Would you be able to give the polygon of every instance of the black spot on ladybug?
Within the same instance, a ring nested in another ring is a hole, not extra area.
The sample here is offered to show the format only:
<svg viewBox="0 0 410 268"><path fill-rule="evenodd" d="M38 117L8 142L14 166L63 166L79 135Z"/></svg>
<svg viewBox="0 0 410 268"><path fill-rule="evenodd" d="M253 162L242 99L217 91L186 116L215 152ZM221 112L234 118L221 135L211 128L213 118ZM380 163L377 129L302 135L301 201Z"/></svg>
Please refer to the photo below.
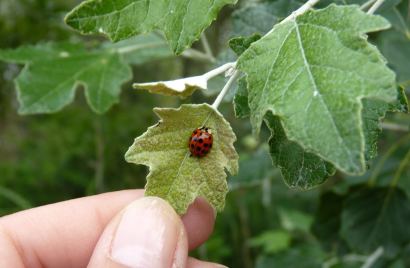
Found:
<svg viewBox="0 0 410 268"><path fill-rule="evenodd" d="M210 145L207 143L205 143L204 146L206 148Z"/></svg>
<svg viewBox="0 0 410 268"><path fill-rule="evenodd" d="M201 137L198 141L199 143L203 143L203 139Z"/></svg>
<svg viewBox="0 0 410 268"><path fill-rule="evenodd" d="M192 147L190 148L194 148L195 147L194 144L189 145Z"/></svg>
<svg viewBox="0 0 410 268"><path fill-rule="evenodd" d="M202 149L199 147L200 146L196 147L196 151L198 151L198 152Z"/></svg>

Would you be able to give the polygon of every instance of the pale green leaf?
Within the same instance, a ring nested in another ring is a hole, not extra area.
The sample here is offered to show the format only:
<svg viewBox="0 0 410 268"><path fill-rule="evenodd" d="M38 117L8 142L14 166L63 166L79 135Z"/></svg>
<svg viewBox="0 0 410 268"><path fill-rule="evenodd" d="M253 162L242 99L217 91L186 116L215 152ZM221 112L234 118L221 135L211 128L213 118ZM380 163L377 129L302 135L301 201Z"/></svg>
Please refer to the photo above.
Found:
<svg viewBox="0 0 410 268"><path fill-rule="evenodd" d="M279 252L288 249L290 245L291 241L291 237L289 233L285 231L281 230L271 230L263 233L249 240L249 247L261 247L265 254L271 254Z"/></svg>
<svg viewBox="0 0 410 268"><path fill-rule="evenodd" d="M397 188L392 188L386 187L384 188L372 188L374 189L362 188L356 189L347 197L342 215L341 234L348 243L350 247L356 251L367 254L371 253L381 245L388 256L394 256L403 244L410 242L410 233L408 229L408 224L410 221L410 201L404 192Z"/></svg>
<svg viewBox="0 0 410 268"><path fill-rule="evenodd" d="M211 205L220 211L224 206L225 196L228 190L227 186L225 168L232 174L238 173L238 156L233 145L236 138L229 124L220 113L207 104L198 105L182 105L179 109L165 108L154 108L155 113L160 117L159 123L149 128L146 133L137 138L126 154L126 161L137 164L142 164L150 167L150 172L147 178L146 195L158 196L168 201L179 214L183 214L196 197L201 196L208 200ZM204 125L210 128L214 139L213 146L209 154L201 158L190 156L188 141L193 130Z"/></svg>
<svg viewBox="0 0 410 268"><path fill-rule="evenodd" d="M271 33L253 44L239 59L238 68L247 74L251 120L255 133L259 132L260 126L265 115L269 111L279 117L288 139L297 142L305 149L331 163L344 172L353 174L362 173L366 170L365 159L365 139L362 127L361 113L362 109L361 98L374 98L389 102L396 98L395 81L395 74L387 68L384 59L377 50L366 41L365 33L381 30L389 27L388 21L379 16L365 14L356 6L339 6L331 5L325 9L308 12L291 21L276 25Z"/></svg>
<svg viewBox="0 0 410 268"><path fill-rule="evenodd" d="M96 33L104 34L114 41L118 41L129 38L136 35L153 31L156 29L162 30L170 44L173 51L177 54L181 53L195 41L217 16L222 7L228 4L235 4L237 0L216 0L212 1L204 0L147 0L143 1L137 0L86 0L74 9L66 16L65 21L67 24L85 34Z"/></svg>
<svg viewBox="0 0 410 268"><path fill-rule="evenodd" d="M191 77L174 80L168 81L163 81L144 83L134 83L133 88L147 90L152 93L165 95L170 96L178 96L182 98L188 97L194 93L198 89L207 90L208 78L205 76L194 76L196 77Z"/></svg>

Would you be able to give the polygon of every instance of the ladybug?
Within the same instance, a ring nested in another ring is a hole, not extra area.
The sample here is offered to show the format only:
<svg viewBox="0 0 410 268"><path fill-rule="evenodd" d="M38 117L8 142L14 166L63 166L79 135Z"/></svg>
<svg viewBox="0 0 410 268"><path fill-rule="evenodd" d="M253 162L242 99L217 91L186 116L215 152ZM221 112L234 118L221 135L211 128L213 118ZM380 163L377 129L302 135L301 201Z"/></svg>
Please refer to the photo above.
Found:
<svg viewBox="0 0 410 268"><path fill-rule="evenodd" d="M191 153L191 156L195 156L200 158L203 157L208 154L212 147L213 143L213 137L208 127L202 127L194 130L191 135L188 145Z"/></svg>

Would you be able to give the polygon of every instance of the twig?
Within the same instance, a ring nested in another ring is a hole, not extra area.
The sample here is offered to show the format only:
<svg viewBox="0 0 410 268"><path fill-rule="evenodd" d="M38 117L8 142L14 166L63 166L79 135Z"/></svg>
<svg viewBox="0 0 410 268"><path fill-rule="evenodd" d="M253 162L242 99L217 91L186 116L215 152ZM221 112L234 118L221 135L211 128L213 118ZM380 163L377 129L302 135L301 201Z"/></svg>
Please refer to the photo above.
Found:
<svg viewBox="0 0 410 268"><path fill-rule="evenodd" d="M368 11L367 14L374 14L375 11L383 4L385 0L377 0L371 7Z"/></svg>
<svg viewBox="0 0 410 268"><path fill-rule="evenodd" d="M376 0L370 0L360 6L361 11L362 10L365 10L371 6Z"/></svg>
<svg viewBox="0 0 410 268"><path fill-rule="evenodd" d="M381 127L384 129L396 131L401 131L405 132L410 131L410 127L408 126L398 124L394 123L385 122L381 123Z"/></svg>
<svg viewBox="0 0 410 268"><path fill-rule="evenodd" d="M361 267L362 268L369 268L373 267L373 264L383 255L384 251L383 247L380 246L368 257L366 261Z"/></svg>
<svg viewBox="0 0 410 268"><path fill-rule="evenodd" d="M295 11L290 15L279 23L280 24L293 20L298 16L303 14L306 12L319 2L321 0L309 0L298 9ZM274 28L273 28L265 35L268 35L273 32Z"/></svg>
<svg viewBox="0 0 410 268"><path fill-rule="evenodd" d="M188 49L186 49L182 54L182 56L188 58L196 60L210 62L210 63L214 63L216 59L212 58L211 58L206 54L200 51L190 48Z"/></svg>
<svg viewBox="0 0 410 268"><path fill-rule="evenodd" d="M209 55L207 56L213 60L211 61L215 61L215 57L214 56L211 48L205 33L202 33L201 38L201 42L206 54Z"/></svg>
<svg viewBox="0 0 410 268"><path fill-rule="evenodd" d="M239 71L235 70L233 74L223 88L212 105L212 107L216 110L217 110L220 104L227 93L236 79L237 79L239 75Z"/></svg>
<svg viewBox="0 0 410 268"><path fill-rule="evenodd" d="M203 75L202 76L209 80L210 79L219 75L229 70L230 69L235 68L235 63L234 63L230 62L232 63L227 63L219 67L208 72Z"/></svg>

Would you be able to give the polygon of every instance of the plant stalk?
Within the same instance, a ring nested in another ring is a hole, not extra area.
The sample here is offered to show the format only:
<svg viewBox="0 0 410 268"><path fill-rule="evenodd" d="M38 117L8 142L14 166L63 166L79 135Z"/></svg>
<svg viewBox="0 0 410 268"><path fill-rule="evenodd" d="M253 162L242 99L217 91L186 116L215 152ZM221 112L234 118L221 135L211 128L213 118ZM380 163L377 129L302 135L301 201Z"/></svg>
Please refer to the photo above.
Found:
<svg viewBox="0 0 410 268"><path fill-rule="evenodd" d="M383 4L385 0L377 0L371 7L368 11L367 14L374 14L375 11Z"/></svg>
<svg viewBox="0 0 410 268"><path fill-rule="evenodd" d="M233 74L225 85L222 90L217 97L215 101L212 105L212 107L216 110L217 110L220 104L232 85L238 77L239 75L239 71L235 70Z"/></svg>

